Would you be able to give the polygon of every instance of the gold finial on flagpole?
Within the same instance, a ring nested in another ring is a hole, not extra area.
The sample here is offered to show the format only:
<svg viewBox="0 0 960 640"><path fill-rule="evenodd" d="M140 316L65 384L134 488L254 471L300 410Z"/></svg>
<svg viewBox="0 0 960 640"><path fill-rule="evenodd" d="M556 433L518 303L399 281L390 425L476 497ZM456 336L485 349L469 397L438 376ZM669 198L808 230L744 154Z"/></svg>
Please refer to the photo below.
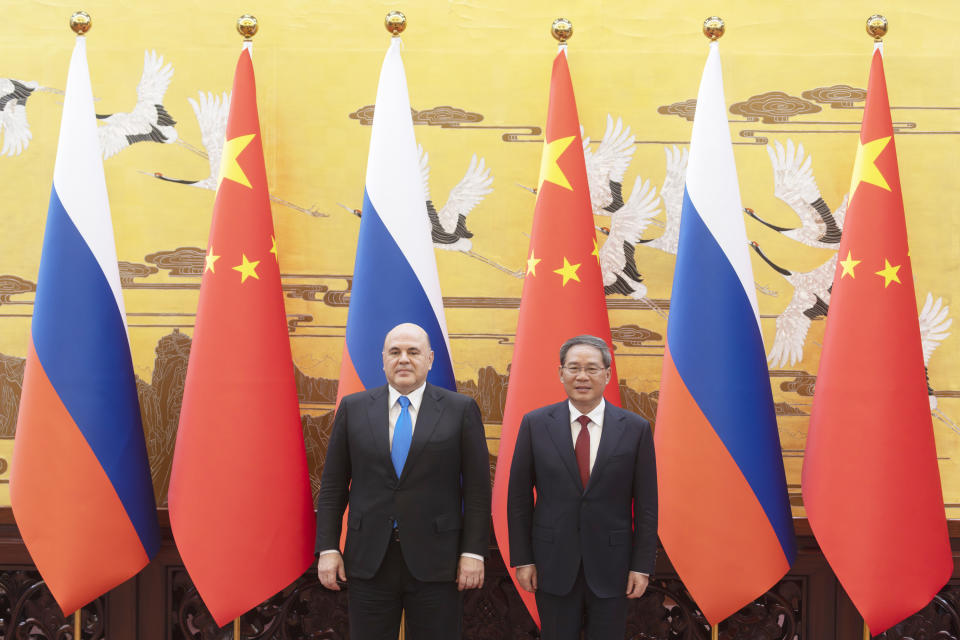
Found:
<svg viewBox="0 0 960 640"><path fill-rule="evenodd" d="M725 34L725 23L719 16L712 16L705 19L703 23L703 33L710 41L716 41Z"/></svg>
<svg viewBox="0 0 960 640"><path fill-rule="evenodd" d="M869 17L866 22L866 32L873 38L875 42L881 42L888 30L888 21L883 15L875 14Z"/></svg>
<svg viewBox="0 0 960 640"><path fill-rule="evenodd" d="M90 29L92 25L92 20L89 14L84 11L77 11L72 14L69 23L72 30L79 36L85 35Z"/></svg>
<svg viewBox="0 0 960 640"><path fill-rule="evenodd" d="M407 21L405 14L397 10L393 10L388 13L385 18L384 24L387 31L391 33L394 38L399 37L402 32L406 29Z"/></svg>
<svg viewBox="0 0 960 640"><path fill-rule="evenodd" d="M250 42L255 34L258 32L258 22L255 16L248 14L244 14L237 19L236 27L238 32L242 35L245 42Z"/></svg>
<svg viewBox="0 0 960 640"><path fill-rule="evenodd" d="M551 28L551 35L562 45L566 45L568 40L573 36L573 28L571 20L561 17L560 17L553 21Z"/></svg>

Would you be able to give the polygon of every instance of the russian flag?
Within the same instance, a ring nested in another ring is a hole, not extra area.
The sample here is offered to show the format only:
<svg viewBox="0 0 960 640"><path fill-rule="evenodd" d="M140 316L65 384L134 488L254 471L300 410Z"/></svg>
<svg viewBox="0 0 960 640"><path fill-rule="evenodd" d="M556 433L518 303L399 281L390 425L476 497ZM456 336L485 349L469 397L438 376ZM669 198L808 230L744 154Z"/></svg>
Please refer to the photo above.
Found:
<svg viewBox="0 0 960 640"><path fill-rule="evenodd" d="M48 587L65 614L69 614L137 573L159 549L159 530L129 344L114 241L86 57L85 38L81 35L76 42L70 65L39 275L12 462L10 489L13 511L24 542Z"/></svg>
<svg viewBox="0 0 960 640"><path fill-rule="evenodd" d="M796 548L773 401L762 340L755 290L724 98L718 43L713 41L702 77L692 134L655 433L659 495L659 536L676 570L711 625L721 621L762 594L787 572L795 556Z"/></svg>
<svg viewBox="0 0 960 640"><path fill-rule="evenodd" d="M427 380L438 386L456 390L442 299L415 139L405 73L400 53L401 41L395 36L385 57L380 75L368 157L365 190L346 330L346 336L337 401L347 394L385 384L382 357L383 340L390 329L401 323L410 322L421 326L429 336L435 359Z"/></svg>

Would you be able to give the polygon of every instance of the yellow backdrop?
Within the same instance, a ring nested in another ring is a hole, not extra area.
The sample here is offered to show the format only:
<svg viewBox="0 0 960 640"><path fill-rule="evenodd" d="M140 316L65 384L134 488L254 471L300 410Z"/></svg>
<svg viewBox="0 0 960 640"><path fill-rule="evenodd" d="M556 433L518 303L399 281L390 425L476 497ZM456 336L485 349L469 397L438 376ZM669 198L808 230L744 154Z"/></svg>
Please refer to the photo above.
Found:
<svg viewBox="0 0 960 640"><path fill-rule="evenodd" d="M806 157L825 204L836 212L848 188L872 45L864 30L865 18L879 8L891 20L885 59L920 307L931 291L930 334L939 343L928 361L935 429L948 516L960 515L960 364L947 322L960 289L960 242L957 227L958 42L952 0L886 3L816 1L803 4L749 0L736 2L559 1L409 1L403 5L352 1L195 2L136 3L96 0L83 7L94 17L87 45L97 112L104 115L133 109L147 51L157 53L173 72L161 102L175 121L175 140L136 142L104 161L157 496L163 501L199 282L197 265L208 231L214 191L157 177L201 181L210 174L201 127L189 99L210 113L199 92L228 93L241 42L233 27L239 13L254 12L262 27L253 44L261 117L295 363L298 368L308 454L315 466L324 449L347 314L342 295L349 285L359 220L350 210L361 207L371 105L389 37L381 24L386 11L399 7L408 17L404 56L418 140L429 154L431 196L439 209L477 154L491 170L493 190L468 215L474 255L436 250L457 378L482 404L492 453L496 453L521 282L532 216L551 61L557 49L548 28L559 14L575 24L569 55L581 120L598 153L609 113L636 136L622 183L626 198L639 176L659 189L668 172L669 150L689 142L691 108L708 46L699 29L705 16L718 13L728 22L720 47L744 205L775 226L795 227L799 218L777 195L769 148L785 147L781 189L789 189ZM9 460L58 131L67 66L74 39L66 24L76 4L55 0L6 5L0 94L12 91L11 79L34 91L22 101L31 137L15 144L17 122L1 119L0 201L0 459ZM648 288L647 302L612 293L608 298L625 403L652 418L655 412L674 257L668 250L640 244L634 258ZM794 513L802 516L798 482L824 322L815 318L796 358L771 356L771 374ZM753 254L766 347L775 350L777 322L788 320L796 288L808 287L802 276L829 262L835 251L804 245L748 216L748 234L771 260L795 274L789 281ZM662 202L658 221L644 231L647 239L661 235L666 216Z"/></svg>

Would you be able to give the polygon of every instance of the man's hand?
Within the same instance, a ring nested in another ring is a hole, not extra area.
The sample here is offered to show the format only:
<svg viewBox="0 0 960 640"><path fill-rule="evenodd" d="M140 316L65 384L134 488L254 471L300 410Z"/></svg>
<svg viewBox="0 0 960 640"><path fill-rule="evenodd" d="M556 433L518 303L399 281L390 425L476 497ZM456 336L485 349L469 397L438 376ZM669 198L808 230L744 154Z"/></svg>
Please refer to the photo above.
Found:
<svg viewBox="0 0 960 640"><path fill-rule="evenodd" d="M465 556L460 556L457 572L457 587L459 591L481 588L484 582L484 562L478 559Z"/></svg>
<svg viewBox="0 0 960 640"><path fill-rule="evenodd" d="M344 565L341 553L326 553L319 556L317 568L318 576L322 585L328 589L335 591L339 591L340 587L337 581L338 577L342 582L346 580Z"/></svg>
<svg viewBox="0 0 960 640"><path fill-rule="evenodd" d="M516 575L519 585L525 590L532 593L536 591L538 587L537 578L537 571L535 565L525 565L517 568Z"/></svg>
<svg viewBox="0 0 960 640"><path fill-rule="evenodd" d="M628 581L626 591L626 597L629 599L633 599L640 598L646 590L649 583L649 576L638 572L630 571L628 577Z"/></svg>

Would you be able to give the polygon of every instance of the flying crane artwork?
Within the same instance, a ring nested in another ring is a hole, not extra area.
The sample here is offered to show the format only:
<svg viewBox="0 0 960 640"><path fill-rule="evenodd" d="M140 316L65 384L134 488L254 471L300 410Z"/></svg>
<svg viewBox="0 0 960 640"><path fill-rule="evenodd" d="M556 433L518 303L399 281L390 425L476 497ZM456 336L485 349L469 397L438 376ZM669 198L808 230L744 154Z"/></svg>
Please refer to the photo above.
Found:
<svg viewBox="0 0 960 640"><path fill-rule="evenodd" d="M165 94L173 77L174 69L171 63L164 64L164 58L155 51L145 51L143 70L136 92L138 97L131 112L120 112L96 116L102 123L98 130L101 148L104 159L110 158L135 143L149 141L169 144L177 140L176 122L169 113L162 103Z"/></svg>
<svg viewBox="0 0 960 640"><path fill-rule="evenodd" d="M522 272L512 270L472 250L472 240L474 234L466 228L466 217L487 195L493 191L491 169L485 166L485 159L473 154L467 170L463 177L450 191L446 201L438 211L430 195L429 179L430 175L429 154L418 144L419 164L428 216L430 221L432 241L435 248L451 251L458 251L493 267L516 278L522 278Z"/></svg>
<svg viewBox="0 0 960 640"><path fill-rule="evenodd" d="M200 91L197 99L187 98L193 110L201 133L202 150L182 140L176 141L192 152L207 159L210 173L202 179L186 179L169 177L160 172L149 174L156 178L167 182L187 185L215 192L218 186L221 160L226 131L227 120L230 104L230 94L226 92L219 94ZM314 217L329 217L315 207L305 208L281 198L271 193L269 197L271 201Z"/></svg>
<svg viewBox="0 0 960 640"><path fill-rule="evenodd" d="M762 251L758 242L750 242L756 254L793 287L793 295L787 306L777 317L774 341L768 354L768 363L774 367L794 366L803 359L808 332L812 321L828 314L833 279L836 270L837 254L848 202L848 195L844 196L837 210L833 212L823 199L812 170L812 157L806 154L802 144L796 145L789 138L785 146L778 141L767 147L774 175L774 194L795 212L801 224L796 227L783 227L767 222L752 209L744 208L745 213L770 229L806 246L831 251L829 258L819 265L805 272L790 270L775 262ZM939 409L936 393L929 381L929 361L935 350L950 334L948 330L952 323L948 305L928 291L919 315L925 369L928 373L928 390L932 415L960 435L960 427Z"/></svg>
<svg viewBox="0 0 960 640"><path fill-rule="evenodd" d="M607 114L603 137L594 141L580 127L593 214L601 218L595 226L602 238L598 253L606 295L639 300L662 317L667 314L648 298L648 284L644 274L645 248L676 255L689 149L675 145L665 145L665 175L659 187L641 175L631 176L632 187L626 192L623 185L637 149L636 135L622 118ZM824 251L825 260L804 272L788 266L786 258L775 259L761 248L761 242L751 242L751 249L792 287L791 299L776 316L773 343L768 345L768 362L771 368L790 368L802 363L812 321L827 316L841 235L849 197L845 194L833 209L822 195L814 174L813 159L801 143L775 140L765 147L771 164L774 196L792 210L796 224L773 223L756 208L744 207L745 216L801 246ZM141 141L177 145L208 160L209 173L198 177L175 177L159 172L140 172L165 182L216 191L231 94L202 91L188 99L199 129L202 144L198 147L183 139L165 101L175 71L173 64L155 50L145 50L135 101L130 111L98 114L102 157L111 159ZM480 153L473 153L465 172L441 204L430 195L430 155L420 147L419 166L434 248L468 256L517 279L524 275L475 250L475 238L468 219L493 191L493 173ZM26 112L36 93L64 93L31 80L0 78L0 156L20 156L34 140ZM929 293L920 312L925 364L950 331L949 303ZM929 385L931 413L960 435L960 427L940 410L933 384ZM315 206L303 207L271 194L272 201L313 217L328 217ZM769 295L778 294L757 283L758 290ZM359 217L360 210L343 207Z"/></svg>
<svg viewBox="0 0 960 640"><path fill-rule="evenodd" d="M34 92L48 92L62 95L64 91L39 85L36 81L27 81L10 78L0 78L0 130L3 134L3 144L0 148L0 155L9 156L17 156L27 149L32 138L30 127L27 117L27 101Z"/></svg>
<svg viewBox="0 0 960 640"><path fill-rule="evenodd" d="M608 237L600 249L600 260L606 294L620 294L645 302L660 315L664 315L647 297L647 289L636 263L636 248L639 244L676 255L688 150L676 147L665 147L666 159L666 174L658 196L656 187L638 175L628 200L623 200L623 179L636 150L635 137L619 117L615 122L608 113L604 136L595 149L590 149L591 139L582 132L584 155L593 211L596 216L610 216L610 225L596 225L596 229ZM663 227L663 233L652 239L644 239L643 235L650 224ZM662 202L665 213L665 222L657 220Z"/></svg>

